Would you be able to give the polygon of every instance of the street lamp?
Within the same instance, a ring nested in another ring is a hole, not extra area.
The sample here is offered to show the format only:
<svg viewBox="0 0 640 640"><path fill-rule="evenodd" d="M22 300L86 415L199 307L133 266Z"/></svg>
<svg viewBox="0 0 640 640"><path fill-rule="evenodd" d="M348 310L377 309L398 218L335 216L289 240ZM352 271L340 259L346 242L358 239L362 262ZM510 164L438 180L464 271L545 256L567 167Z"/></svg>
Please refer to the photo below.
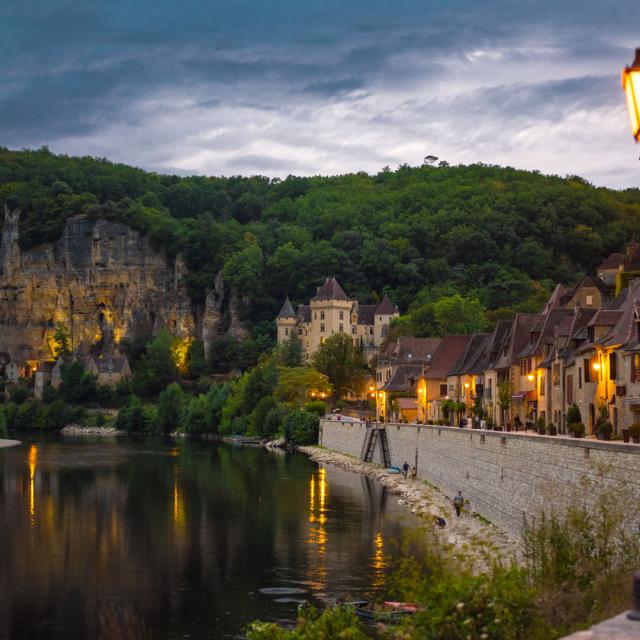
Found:
<svg viewBox="0 0 640 640"><path fill-rule="evenodd" d="M622 87L625 92L632 128L632 132L636 142L640 142L640 48L636 50L634 61L630 67L628 66L623 69L622 76Z"/></svg>

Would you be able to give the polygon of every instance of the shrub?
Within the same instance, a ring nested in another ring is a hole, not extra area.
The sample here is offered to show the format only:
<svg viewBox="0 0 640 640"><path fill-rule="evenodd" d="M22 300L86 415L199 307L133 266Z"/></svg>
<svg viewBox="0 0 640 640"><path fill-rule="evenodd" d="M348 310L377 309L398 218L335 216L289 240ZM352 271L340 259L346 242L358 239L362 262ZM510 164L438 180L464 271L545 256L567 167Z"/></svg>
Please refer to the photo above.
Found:
<svg viewBox="0 0 640 640"><path fill-rule="evenodd" d="M308 445L317 443L319 422L318 416L303 410L295 410L286 415L283 421L283 431L286 441L294 445Z"/></svg>
<svg viewBox="0 0 640 640"><path fill-rule="evenodd" d="M267 432L267 419L272 410L280 405L277 399L274 396L270 395L261 399L257 404L250 416L250 433L259 437L268 437L273 434Z"/></svg>
<svg viewBox="0 0 640 640"><path fill-rule="evenodd" d="M574 423L568 423L568 431L577 437L582 437L585 432L585 425L581 422L576 422Z"/></svg>
<svg viewBox="0 0 640 640"><path fill-rule="evenodd" d="M610 438L613 432L613 426L609 420L605 420L599 423L597 434L600 436L606 438Z"/></svg>
<svg viewBox="0 0 640 640"><path fill-rule="evenodd" d="M127 406L120 409L115 424L116 428L120 430L125 430L129 433L142 433L151 431L154 426L155 413L152 409L144 407L137 396L131 396L130 402Z"/></svg>
<svg viewBox="0 0 640 640"><path fill-rule="evenodd" d="M557 433L557 428L555 424L553 423L549 423L547 426L547 431L549 435L556 435Z"/></svg>
<svg viewBox="0 0 640 640"><path fill-rule="evenodd" d="M323 401L317 400L309 402L304 406L304 410L317 415L321 418L325 416L327 412L327 406Z"/></svg>
<svg viewBox="0 0 640 640"><path fill-rule="evenodd" d="M42 412L42 426L45 428L58 431L64 428L69 423L73 420L74 413L73 409L66 404L63 400L59 399L45 406Z"/></svg>
<svg viewBox="0 0 640 640"><path fill-rule="evenodd" d="M211 412L208 397L202 394L192 398L186 403L181 422L181 429L185 432L191 434L201 434L209 432L212 430Z"/></svg>
<svg viewBox="0 0 640 640"><path fill-rule="evenodd" d="M632 424L631 424L628 430L631 437L634 438L640 438L640 422L636 422Z"/></svg>
<svg viewBox="0 0 640 640"><path fill-rule="evenodd" d="M18 405L22 404L27 401L30 395L28 389L22 385L17 385L19 386L14 386L9 389L9 395L12 402Z"/></svg>
<svg viewBox="0 0 640 640"><path fill-rule="evenodd" d="M582 418L578 407L574 402L569 408L566 415L567 424L582 423Z"/></svg>
<svg viewBox="0 0 640 640"><path fill-rule="evenodd" d="M536 423L536 428L539 434L544 434L546 430L545 420L544 417L541 416L537 418Z"/></svg>
<svg viewBox="0 0 640 640"><path fill-rule="evenodd" d="M284 418L288 412L283 405L278 405L270 411L266 418L264 426L264 436L270 438L274 437L281 432Z"/></svg>
<svg viewBox="0 0 640 640"><path fill-rule="evenodd" d="M35 429L39 429L43 427L41 404L38 400L30 400L18 406L14 421L14 428L21 430Z"/></svg>
<svg viewBox="0 0 640 640"><path fill-rule="evenodd" d="M184 394L181 387L177 383L173 383L168 386L160 393L157 408L157 425L160 432L164 434L168 434L180 428L184 402Z"/></svg>

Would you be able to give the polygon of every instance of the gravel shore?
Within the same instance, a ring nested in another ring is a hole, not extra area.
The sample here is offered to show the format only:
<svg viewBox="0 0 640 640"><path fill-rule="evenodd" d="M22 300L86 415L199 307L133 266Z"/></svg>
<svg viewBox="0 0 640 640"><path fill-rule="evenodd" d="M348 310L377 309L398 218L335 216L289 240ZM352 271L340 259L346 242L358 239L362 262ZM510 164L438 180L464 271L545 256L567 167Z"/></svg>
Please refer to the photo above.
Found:
<svg viewBox="0 0 640 640"><path fill-rule="evenodd" d="M127 432L122 430L118 430L112 427L85 427L70 424L64 427L60 432L64 435L97 435L101 436L108 435L112 436L115 435L126 435Z"/></svg>
<svg viewBox="0 0 640 640"><path fill-rule="evenodd" d="M333 464L351 472L364 474L377 480L398 498L398 503L405 506L408 510L424 519L426 525L433 526L436 515L442 517L447 521L446 528L440 529L434 526L434 530L448 550L457 555L462 555L472 560L476 571L483 571L492 559L499 559L504 562L519 561L522 553L521 541L508 534L485 519L468 512L457 518L452 505L453 496L446 496L435 487L419 479L404 479L401 474L392 474L380 466L370 463L365 463L355 458L315 446L298 447L312 459L323 464Z"/></svg>

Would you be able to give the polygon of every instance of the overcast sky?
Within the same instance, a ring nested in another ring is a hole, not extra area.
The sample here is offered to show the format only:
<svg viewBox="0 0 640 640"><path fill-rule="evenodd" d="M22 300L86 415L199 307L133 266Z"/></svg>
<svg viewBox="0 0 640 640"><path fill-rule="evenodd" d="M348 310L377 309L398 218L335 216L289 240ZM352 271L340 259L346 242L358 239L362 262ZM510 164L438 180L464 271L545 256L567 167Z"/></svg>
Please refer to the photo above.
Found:
<svg viewBox="0 0 640 640"><path fill-rule="evenodd" d="M272 176L377 172L385 165L418 164L430 153L453 164L479 162L507 165L563 175L578 174L601 186L640 187L640 147L633 144L619 74L640 44L640 6L637 0L507 0L199 0L1 0L0 11L0 144L14 148L48 146L54 152L99 156L158 171L215 175L262 174Z"/></svg>

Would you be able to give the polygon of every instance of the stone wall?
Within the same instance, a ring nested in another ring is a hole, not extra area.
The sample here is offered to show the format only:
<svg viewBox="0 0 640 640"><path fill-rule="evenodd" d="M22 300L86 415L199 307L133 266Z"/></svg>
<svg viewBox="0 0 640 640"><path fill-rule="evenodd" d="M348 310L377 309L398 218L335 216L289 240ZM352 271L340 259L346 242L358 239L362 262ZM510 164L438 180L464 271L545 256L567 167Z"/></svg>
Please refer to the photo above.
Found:
<svg viewBox="0 0 640 640"><path fill-rule="evenodd" d="M525 516L530 518L542 511L563 511L578 495L588 500L594 498L600 490L609 488L618 491L624 486L636 500L640 499L640 446L600 441L421 425L404 425L387 424L387 429L392 465L401 466L405 461L417 467L418 477L435 485L451 498L458 490L462 490L472 509L512 533L519 533ZM364 423L324 419L321 426L320 444L327 448L359 458L366 431ZM379 445L375 446L373 462L381 462Z"/></svg>

